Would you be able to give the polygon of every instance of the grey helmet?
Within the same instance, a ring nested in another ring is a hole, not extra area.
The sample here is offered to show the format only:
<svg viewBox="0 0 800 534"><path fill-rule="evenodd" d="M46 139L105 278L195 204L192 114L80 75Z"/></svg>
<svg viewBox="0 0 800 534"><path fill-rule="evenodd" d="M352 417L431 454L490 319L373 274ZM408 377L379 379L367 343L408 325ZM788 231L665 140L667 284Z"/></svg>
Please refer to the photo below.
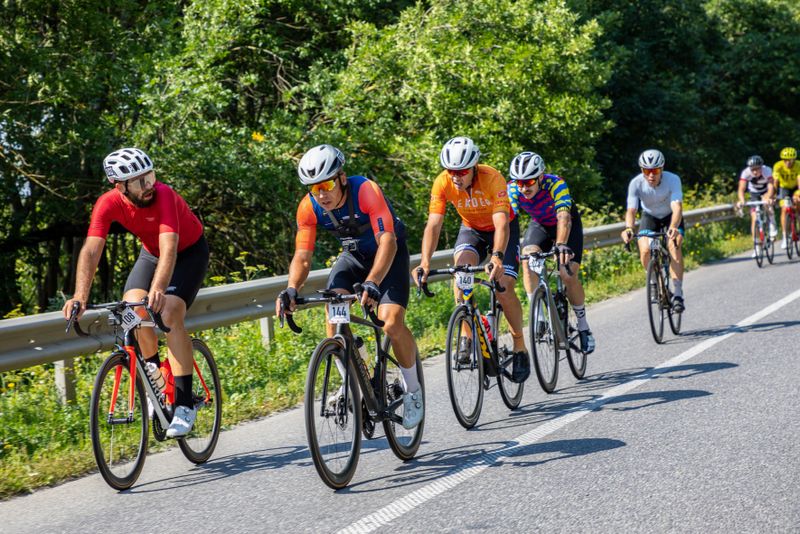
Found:
<svg viewBox="0 0 800 534"><path fill-rule="evenodd" d="M640 168L645 169L650 169L663 168L665 164L665 159L663 154L659 150L653 149L647 149L639 156L638 163Z"/></svg>
<svg viewBox="0 0 800 534"><path fill-rule="evenodd" d="M103 164L103 168L109 182L113 183L120 182L124 182L150 172L154 167L151 159L141 150L137 148L123 148L107 155L104 159Z"/></svg>
<svg viewBox="0 0 800 534"><path fill-rule="evenodd" d="M301 183L308 186L323 182L336 176L343 167L345 163L345 158L342 152L338 149L330 145L324 144L313 147L304 154L298 165L298 173Z"/></svg>
<svg viewBox="0 0 800 534"><path fill-rule="evenodd" d="M534 152L526 151L515 156L510 165L509 172L509 176L511 180L528 180L538 178L544 173L545 165L543 158Z"/></svg>
<svg viewBox="0 0 800 534"><path fill-rule="evenodd" d="M762 157L758 155L753 155L748 158L747 162L747 166L750 167L757 167L762 166L764 165L764 161Z"/></svg>
<svg viewBox="0 0 800 534"><path fill-rule="evenodd" d="M476 165L480 156L480 151L473 141L467 137L459 136L451 139L445 143L440 153L440 162L442 167L449 170L459 170L468 169Z"/></svg>

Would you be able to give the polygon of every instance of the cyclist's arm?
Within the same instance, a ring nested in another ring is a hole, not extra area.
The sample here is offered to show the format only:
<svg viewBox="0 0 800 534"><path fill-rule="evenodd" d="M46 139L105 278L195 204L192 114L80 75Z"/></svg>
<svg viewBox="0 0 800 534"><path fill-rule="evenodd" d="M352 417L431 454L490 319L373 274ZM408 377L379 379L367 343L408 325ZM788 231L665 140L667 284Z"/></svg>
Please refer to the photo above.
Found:
<svg viewBox="0 0 800 534"><path fill-rule="evenodd" d="M106 240L100 237L88 236L80 252L76 269L76 281L75 292L72 299L69 299L65 304L63 310L64 316L68 319L71 313L74 301L80 302L81 308L78 315L82 314L85 309L94 275L98 266Z"/></svg>
<svg viewBox="0 0 800 534"><path fill-rule="evenodd" d="M378 239L378 247L372 268L367 276L366 281L371 281L379 286L388 272L392 264L397 248L397 243L395 234L390 232L383 232Z"/></svg>
<svg viewBox="0 0 800 534"><path fill-rule="evenodd" d="M672 201L671 203L672 213L670 227L671 228L677 231L681 222L682 218L682 201Z"/></svg>
<svg viewBox="0 0 800 534"><path fill-rule="evenodd" d="M571 228L571 215L569 211L563 210L557 212L557 220L556 243L566 243L568 240Z"/></svg>
<svg viewBox="0 0 800 534"><path fill-rule="evenodd" d="M625 215L625 224L626 228L633 228L635 224L636 215L638 210L637 208L627 208Z"/></svg>
<svg viewBox="0 0 800 534"><path fill-rule="evenodd" d="M744 195L747 183L747 181L743 179L739 179L738 195L739 203L744 204L745 200Z"/></svg>
<svg viewBox="0 0 800 534"><path fill-rule="evenodd" d="M159 235L159 256L156 269L150 286L150 290L148 294L148 305L156 312L161 312L163 308L163 297L166 290L172 277L177 257L177 250L179 239L178 234L173 232L164 232Z"/></svg>
<svg viewBox="0 0 800 534"><path fill-rule="evenodd" d="M437 247L441 229L444 221L444 214L430 213L428 219L423 235L421 250L421 259L420 266L427 271L429 270L431 258Z"/></svg>
<svg viewBox="0 0 800 534"><path fill-rule="evenodd" d="M505 211L500 211L492 213L492 218L495 230L494 235L494 240L492 252L500 251L504 253L508 244L509 234L510 234L509 223L509 214Z"/></svg>
<svg viewBox="0 0 800 534"><path fill-rule="evenodd" d="M295 288L299 292L306 280L310 272L313 250L296 249L289 268L288 281L287 287Z"/></svg>

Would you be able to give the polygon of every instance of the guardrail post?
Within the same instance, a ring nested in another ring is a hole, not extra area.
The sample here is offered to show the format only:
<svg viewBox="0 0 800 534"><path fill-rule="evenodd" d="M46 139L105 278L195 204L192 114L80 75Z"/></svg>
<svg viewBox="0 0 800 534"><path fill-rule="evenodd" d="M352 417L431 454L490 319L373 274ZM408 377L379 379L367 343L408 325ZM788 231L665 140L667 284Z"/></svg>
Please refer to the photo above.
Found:
<svg viewBox="0 0 800 534"><path fill-rule="evenodd" d="M271 342L274 338L274 319L272 315L261 318L259 322L261 329L262 346L266 349L268 349Z"/></svg>
<svg viewBox="0 0 800 534"><path fill-rule="evenodd" d="M71 357L64 360L54 362L55 368L55 380L60 402L64 405L75 402L75 377L73 365L75 360Z"/></svg>

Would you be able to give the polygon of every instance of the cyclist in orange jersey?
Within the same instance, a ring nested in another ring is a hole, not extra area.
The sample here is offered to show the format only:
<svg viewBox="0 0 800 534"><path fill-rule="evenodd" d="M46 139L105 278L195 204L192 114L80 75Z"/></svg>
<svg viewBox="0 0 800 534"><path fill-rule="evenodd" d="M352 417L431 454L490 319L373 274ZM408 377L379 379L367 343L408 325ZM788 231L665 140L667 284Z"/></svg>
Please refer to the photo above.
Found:
<svg viewBox="0 0 800 534"><path fill-rule="evenodd" d="M486 268L488 276L506 290L496 294L507 318L514 345L512 381L519 383L524 382L530 374L530 363L523 336L521 304L515 291L519 261L519 225L510 206L504 178L497 170L487 165L478 164L480 151L471 139L466 137L456 137L445 143L440 154L440 162L444 170L437 176L432 187L428 219L422 240L421 263L412 272L412 278L417 282L417 270L422 269L422 282L427 280L431 258L437 246L448 202L452 203L462 220L455 246L454 263L458 265L477 265L491 252ZM464 332L459 342L459 359L469 358L472 339ZM460 298L460 291L454 287L456 299Z"/></svg>

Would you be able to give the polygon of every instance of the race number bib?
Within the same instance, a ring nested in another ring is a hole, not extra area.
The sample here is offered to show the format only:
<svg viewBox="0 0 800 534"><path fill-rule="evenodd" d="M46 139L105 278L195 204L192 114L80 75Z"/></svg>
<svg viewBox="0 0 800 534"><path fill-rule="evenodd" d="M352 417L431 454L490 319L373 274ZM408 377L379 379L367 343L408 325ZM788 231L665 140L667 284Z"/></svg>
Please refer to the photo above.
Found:
<svg viewBox="0 0 800 534"><path fill-rule="evenodd" d="M135 327L142 322L142 318L137 314L130 308L126 308L121 314L122 320L122 325L125 330L129 330Z"/></svg>
<svg viewBox="0 0 800 534"><path fill-rule="evenodd" d="M346 324L350 323L350 308L349 303L343 302L345 303L328 303L328 312L329 322L332 324Z"/></svg>
<svg viewBox="0 0 800 534"><path fill-rule="evenodd" d="M455 278L457 287L462 290L471 290L474 285L474 273L470 273L458 272Z"/></svg>
<svg viewBox="0 0 800 534"><path fill-rule="evenodd" d="M539 276L543 273L545 261L544 258L529 258L529 266L530 270Z"/></svg>

